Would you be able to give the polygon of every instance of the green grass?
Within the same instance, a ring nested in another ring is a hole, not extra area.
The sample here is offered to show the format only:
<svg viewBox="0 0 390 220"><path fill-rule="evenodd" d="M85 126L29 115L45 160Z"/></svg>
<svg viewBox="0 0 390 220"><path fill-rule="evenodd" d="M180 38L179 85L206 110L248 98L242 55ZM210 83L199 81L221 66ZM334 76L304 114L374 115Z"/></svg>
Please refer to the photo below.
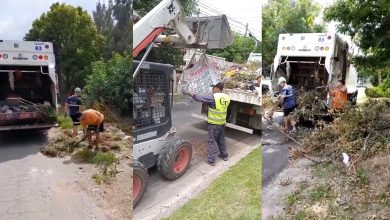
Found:
<svg viewBox="0 0 390 220"><path fill-rule="evenodd" d="M307 213L305 211L301 210L297 212L294 217L295 220L303 220L307 219Z"/></svg>
<svg viewBox="0 0 390 220"><path fill-rule="evenodd" d="M98 152L87 149L83 149L79 151L78 151L75 156L79 159L87 163L92 163L97 165L112 164L116 162L116 158L114 153L110 152Z"/></svg>
<svg viewBox="0 0 390 220"><path fill-rule="evenodd" d="M171 216L166 220L196 220L200 219L205 220L222 220L229 219L252 220L261 219L261 179L262 161L261 148L259 147L250 153L250 154L228 170L215 180L207 189L194 199L188 202Z"/></svg>
<svg viewBox="0 0 390 220"><path fill-rule="evenodd" d="M333 164L327 164L323 165L319 165L315 166L313 171L315 176L324 179L329 178L337 169L335 165Z"/></svg>
<svg viewBox="0 0 390 220"><path fill-rule="evenodd" d="M309 195L309 198L311 202L317 202L325 199L330 198L332 192L331 187L330 185L324 185L317 187L312 190Z"/></svg>
<svg viewBox="0 0 390 220"><path fill-rule="evenodd" d="M365 170L358 170L356 175L358 184L360 186L364 186L368 184L369 182L369 176L367 171Z"/></svg>
<svg viewBox="0 0 390 220"><path fill-rule="evenodd" d="M285 199L285 202L287 206L293 206L298 203L301 198L301 196L299 192L294 192L292 193L287 195Z"/></svg>

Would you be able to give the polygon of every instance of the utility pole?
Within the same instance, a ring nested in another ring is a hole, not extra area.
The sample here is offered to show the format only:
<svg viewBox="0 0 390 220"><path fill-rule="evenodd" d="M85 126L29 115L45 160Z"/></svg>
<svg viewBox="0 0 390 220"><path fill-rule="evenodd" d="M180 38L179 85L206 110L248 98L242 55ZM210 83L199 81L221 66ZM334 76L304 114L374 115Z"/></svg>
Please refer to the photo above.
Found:
<svg viewBox="0 0 390 220"><path fill-rule="evenodd" d="M243 36L247 37L248 29L248 23L246 23L245 30L245 35Z"/></svg>

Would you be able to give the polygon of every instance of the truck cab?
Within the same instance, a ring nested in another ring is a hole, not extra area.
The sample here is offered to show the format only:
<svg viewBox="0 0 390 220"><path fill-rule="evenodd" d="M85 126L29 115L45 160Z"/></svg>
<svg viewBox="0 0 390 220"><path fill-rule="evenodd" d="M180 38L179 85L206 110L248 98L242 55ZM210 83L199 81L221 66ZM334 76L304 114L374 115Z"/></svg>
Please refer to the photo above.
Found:
<svg viewBox="0 0 390 220"><path fill-rule="evenodd" d="M55 72L55 59L53 51L53 44L49 42L21 41L10 41L0 40L0 131L7 130L29 129L48 128L56 125L57 107L57 94L58 88L57 75Z"/></svg>

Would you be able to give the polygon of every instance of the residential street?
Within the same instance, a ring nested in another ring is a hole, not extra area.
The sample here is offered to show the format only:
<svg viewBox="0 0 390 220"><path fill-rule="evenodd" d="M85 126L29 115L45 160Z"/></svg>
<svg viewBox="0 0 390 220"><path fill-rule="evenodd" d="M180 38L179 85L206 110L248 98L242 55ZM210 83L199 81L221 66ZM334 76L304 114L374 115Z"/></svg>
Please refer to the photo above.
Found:
<svg viewBox="0 0 390 220"><path fill-rule="evenodd" d="M78 187L82 170L79 169L80 165L75 164L66 159L48 158L40 153L39 150L44 144L46 140L46 136L44 132L30 131L19 131L15 132L0 133L0 206L0 213L1 219L18 220L44 220L49 219L66 220L109 219L104 211L96 205L94 200Z"/></svg>

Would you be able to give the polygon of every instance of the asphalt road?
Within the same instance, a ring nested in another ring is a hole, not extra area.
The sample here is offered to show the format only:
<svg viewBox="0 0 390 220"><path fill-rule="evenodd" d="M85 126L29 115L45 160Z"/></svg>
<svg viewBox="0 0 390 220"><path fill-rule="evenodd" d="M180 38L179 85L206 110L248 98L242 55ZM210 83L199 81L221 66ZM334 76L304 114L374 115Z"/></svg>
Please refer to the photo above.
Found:
<svg viewBox="0 0 390 220"><path fill-rule="evenodd" d="M199 153L194 154L190 169L180 178L174 181L168 181L161 177L160 173L155 169L149 170L150 180L146 193L134 211L134 220L141 219L157 219L168 214L195 196L211 182L230 167L236 163L250 152L257 146L259 146L261 139L260 135L252 135L228 128L226 130L226 139L230 156L230 160L226 162L221 160L217 160L217 165L213 167L207 164L207 123L198 119L190 117L191 113L200 114L201 103L185 100L174 105L172 113L173 117L173 125L177 131L177 135L182 138L196 144L195 151ZM259 166L261 162L261 158L259 158Z"/></svg>
<svg viewBox="0 0 390 220"><path fill-rule="evenodd" d="M15 220L44 220L49 219L62 220L70 220L107 219L103 210L97 207L92 199L84 192L80 190L77 186L79 166L65 159L52 158L48 158L40 153L39 149L43 146L46 141L46 134L42 131L20 131L12 132L0 133L0 219Z"/></svg>
<svg viewBox="0 0 390 220"><path fill-rule="evenodd" d="M262 143L263 158L262 163L263 161L262 172L262 183L263 189L272 179L272 178L284 169L288 162L289 150L288 148L292 143L286 140L286 137L278 131L268 125L266 121L263 120ZM273 119L277 123L281 123L282 119L282 113L276 112Z"/></svg>

